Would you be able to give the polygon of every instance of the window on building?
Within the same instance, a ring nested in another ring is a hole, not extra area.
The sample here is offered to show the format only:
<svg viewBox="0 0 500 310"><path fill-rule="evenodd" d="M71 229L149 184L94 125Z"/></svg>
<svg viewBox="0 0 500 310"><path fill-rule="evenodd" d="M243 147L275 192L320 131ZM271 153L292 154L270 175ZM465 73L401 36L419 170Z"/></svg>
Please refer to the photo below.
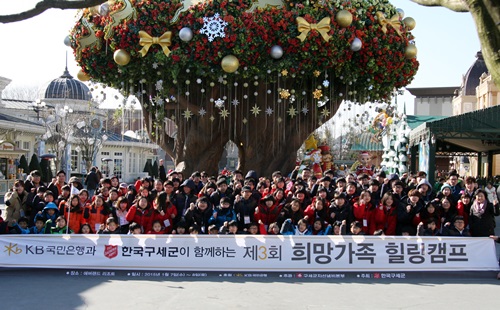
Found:
<svg viewBox="0 0 500 310"><path fill-rule="evenodd" d="M110 153L108 152L101 152L101 156L109 156Z"/></svg>
<svg viewBox="0 0 500 310"><path fill-rule="evenodd" d="M23 145L22 149L25 150L30 150L31 148L31 143L28 141L23 141Z"/></svg>
<svg viewBox="0 0 500 310"><path fill-rule="evenodd" d="M75 150L71 150L71 170L74 171L79 172L80 170L78 166L79 161L78 160L78 152Z"/></svg>
<svg viewBox="0 0 500 310"><path fill-rule="evenodd" d="M113 174L119 178L121 181L122 177L122 170L123 160L121 159L114 159L114 169Z"/></svg>
<svg viewBox="0 0 500 310"><path fill-rule="evenodd" d="M122 156L122 152L115 152L114 155L116 157L121 157Z"/></svg>

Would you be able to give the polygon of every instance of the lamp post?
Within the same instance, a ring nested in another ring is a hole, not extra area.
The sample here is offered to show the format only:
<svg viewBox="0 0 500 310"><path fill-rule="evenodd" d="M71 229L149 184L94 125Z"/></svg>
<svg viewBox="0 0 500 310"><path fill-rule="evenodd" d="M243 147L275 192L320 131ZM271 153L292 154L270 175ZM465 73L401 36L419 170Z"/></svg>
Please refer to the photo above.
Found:
<svg viewBox="0 0 500 310"><path fill-rule="evenodd" d="M71 144L70 137L72 134L67 132L62 133L62 140L58 143L60 143L61 151L63 152L62 157L61 167L66 173L66 181L68 181L71 175ZM69 114L73 113L73 109L69 108L68 106L64 106L64 108L60 110L61 122L62 126L61 131L71 130L66 126L66 120Z"/></svg>
<svg viewBox="0 0 500 310"><path fill-rule="evenodd" d="M40 121L40 111L41 111L46 107L46 103L45 102L40 100L41 99L37 99L33 108L33 109L37 114L37 121Z"/></svg>

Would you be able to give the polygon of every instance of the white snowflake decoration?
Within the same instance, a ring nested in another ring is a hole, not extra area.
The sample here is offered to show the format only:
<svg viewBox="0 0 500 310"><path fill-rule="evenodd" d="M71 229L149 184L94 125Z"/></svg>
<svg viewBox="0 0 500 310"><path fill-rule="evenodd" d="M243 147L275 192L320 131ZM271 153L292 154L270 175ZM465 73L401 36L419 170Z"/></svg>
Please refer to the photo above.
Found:
<svg viewBox="0 0 500 310"><path fill-rule="evenodd" d="M200 33L207 35L208 37L209 42L213 42L214 38L219 37L224 38L225 36L225 28L228 24L228 23L221 19L218 12L212 17L204 17L203 19L204 23L203 27L200 31Z"/></svg>
<svg viewBox="0 0 500 310"><path fill-rule="evenodd" d="M302 113L305 115L307 115L309 111L309 110L305 105L302 109Z"/></svg>
<svg viewBox="0 0 500 310"><path fill-rule="evenodd" d="M322 84L323 84L324 87L328 87L330 83L328 80L324 80Z"/></svg>
<svg viewBox="0 0 500 310"><path fill-rule="evenodd" d="M239 105L239 101L237 99L233 99L232 101L232 105L236 107L237 106Z"/></svg>
<svg viewBox="0 0 500 310"><path fill-rule="evenodd" d="M154 69L157 69L158 67L158 63L154 62L152 65L153 70Z"/></svg>
<svg viewBox="0 0 500 310"><path fill-rule="evenodd" d="M272 115L274 111L271 107L268 107L265 112L268 116Z"/></svg>
<svg viewBox="0 0 500 310"><path fill-rule="evenodd" d="M221 108L224 106L224 100L220 98L215 101L215 106L220 109Z"/></svg>
<svg viewBox="0 0 500 310"><path fill-rule="evenodd" d="M225 82L224 81L224 77L222 76L221 76L218 78L218 82L221 83Z"/></svg>
<svg viewBox="0 0 500 310"><path fill-rule="evenodd" d="M203 107L198 111L198 112L201 117L205 116L207 112Z"/></svg>
<svg viewBox="0 0 500 310"><path fill-rule="evenodd" d="M155 85L156 86L156 90L161 91L163 88L163 80L158 80Z"/></svg>

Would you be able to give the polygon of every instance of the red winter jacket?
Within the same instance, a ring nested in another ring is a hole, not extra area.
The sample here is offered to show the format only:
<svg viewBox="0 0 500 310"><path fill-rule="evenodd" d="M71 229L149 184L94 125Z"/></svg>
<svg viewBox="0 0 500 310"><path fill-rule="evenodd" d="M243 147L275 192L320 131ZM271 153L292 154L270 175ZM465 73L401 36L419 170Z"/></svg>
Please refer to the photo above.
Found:
<svg viewBox="0 0 500 310"><path fill-rule="evenodd" d="M374 222L375 220L375 230L383 229L385 235L391 236L396 234L397 219L397 207L393 206L389 209L386 208L386 206L380 205L375 211Z"/></svg>
<svg viewBox="0 0 500 310"><path fill-rule="evenodd" d="M130 223L134 222L139 224L142 228L142 232L145 233L151 230L152 230L152 223L154 219L154 209L150 206L148 205L145 209L137 208L137 205L133 205L128 211L126 216L126 220Z"/></svg>
<svg viewBox="0 0 500 310"><path fill-rule="evenodd" d="M375 209L369 201L367 204L359 204L359 201L353 204L353 213L355 220L359 221L362 225L362 230L365 234L369 235L373 235L375 228L375 221L374 219L376 208Z"/></svg>
<svg viewBox="0 0 500 310"><path fill-rule="evenodd" d="M262 203L258 205L258 212L255 212L254 216L254 220L258 223L260 219L261 220L263 224L267 227L272 223L276 222L282 208L281 205L277 205L276 203L272 206L269 208L266 206L264 202L260 202Z"/></svg>

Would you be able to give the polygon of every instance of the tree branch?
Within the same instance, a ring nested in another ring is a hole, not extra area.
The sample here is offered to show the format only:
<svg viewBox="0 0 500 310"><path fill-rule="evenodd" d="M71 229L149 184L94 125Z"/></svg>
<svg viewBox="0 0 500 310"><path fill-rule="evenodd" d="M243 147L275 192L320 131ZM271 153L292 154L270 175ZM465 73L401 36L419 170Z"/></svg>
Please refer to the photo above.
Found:
<svg viewBox="0 0 500 310"><path fill-rule="evenodd" d="M467 4L464 0L411 0L412 2L425 6L437 6L444 7L456 12L469 12L469 8Z"/></svg>
<svg viewBox="0 0 500 310"><path fill-rule="evenodd" d="M49 9L81 9L98 5L102 4L106 0L77 0L73 1L61 0L43 0L37 3L33 9L18 13L6 15L0 15L0 23L9 23L16 22L28 19L36 16L40 14Z"/></svg>

